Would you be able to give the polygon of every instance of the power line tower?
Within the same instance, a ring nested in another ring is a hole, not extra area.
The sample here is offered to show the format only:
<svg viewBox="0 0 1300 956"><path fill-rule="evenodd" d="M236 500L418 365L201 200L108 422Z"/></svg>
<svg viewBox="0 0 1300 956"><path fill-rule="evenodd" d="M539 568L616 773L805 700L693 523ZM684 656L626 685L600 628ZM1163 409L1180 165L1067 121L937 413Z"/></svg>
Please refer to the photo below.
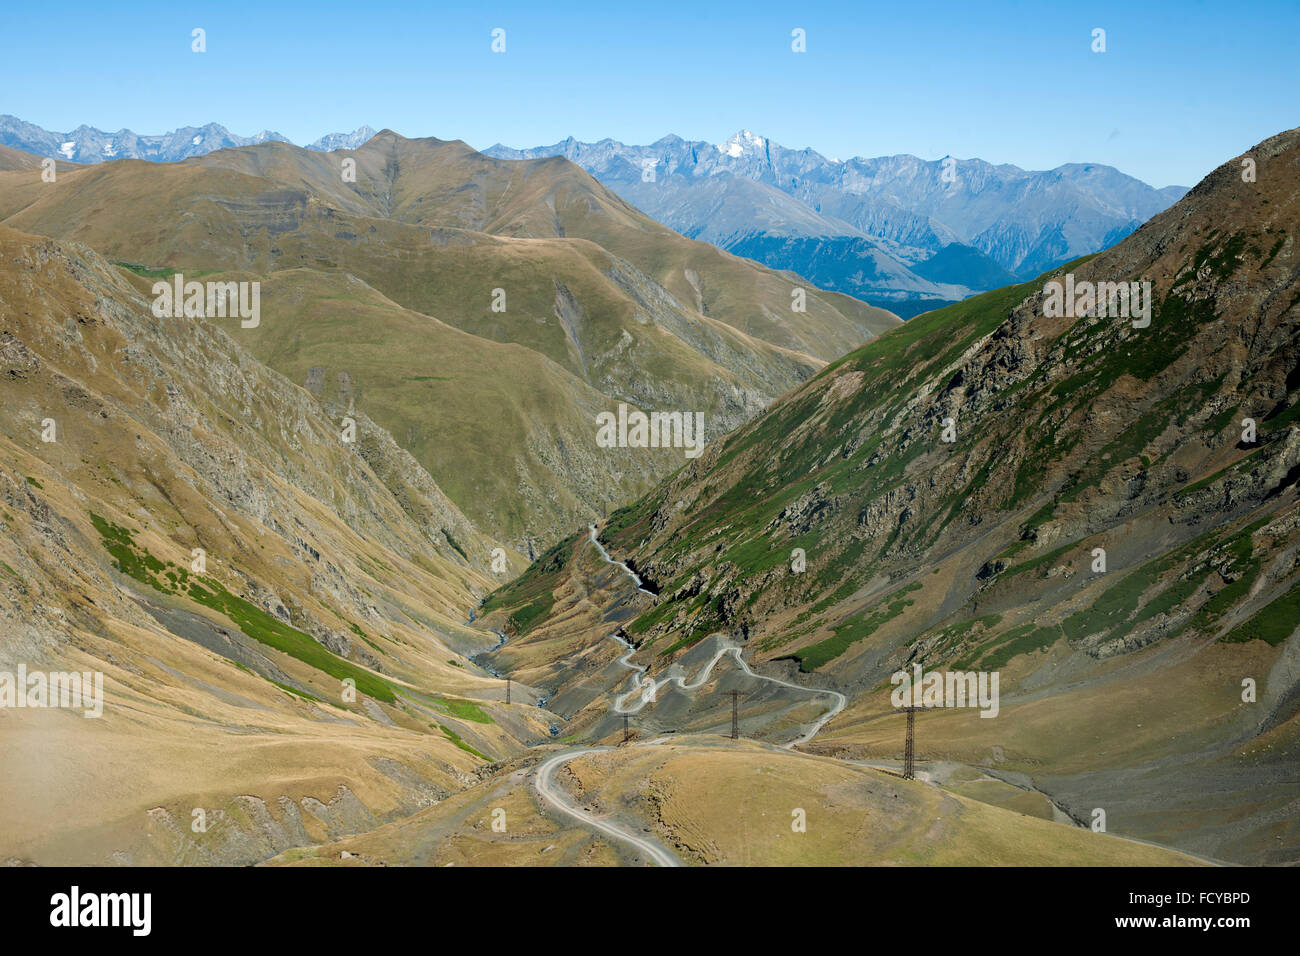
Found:
<svg viewBox="0 0 1300 956"><path fill-rule="evenodd" d="M922 708L915 706L908 706L903 708L906 713L906 733L903 774L903 779L910 780L915 779L914 766L914 742L915 712Z"/></svg>
<svg viewBox="0 0 1300 956"><path fill-rule="evenodd" d="M630 715L626 713L623 714L624 734L623 743L627 744L630 740Z"/></svg>
<svg viewBox="0 0 1300 956"><path fill-rule="evenodd" d="M738 700L739 690L733 690L728 692L732 699L732 720L731 739L735 740L739 738L738 707Z"/></svg>
<svg viewBox="0 0 1300 956"><path fill-rule="evenodd" d="M506 678L506 688L505 703L510 705L511 701L511 686L512 682L510 678Z"/></svg>

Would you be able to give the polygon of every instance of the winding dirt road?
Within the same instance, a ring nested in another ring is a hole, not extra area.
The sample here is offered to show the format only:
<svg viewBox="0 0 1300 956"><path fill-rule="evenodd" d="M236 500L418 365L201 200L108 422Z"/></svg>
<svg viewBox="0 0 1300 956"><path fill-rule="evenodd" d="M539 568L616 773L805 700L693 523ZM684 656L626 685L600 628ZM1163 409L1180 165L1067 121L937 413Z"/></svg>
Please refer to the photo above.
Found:
<svg viewBox="0 0 1300 956"><path fill-rule="evenodd" d="M539 766L533 779L534 786L539 795L560 812L575 820L639 851L659 866L678 867L684 865L677 857L658 845L642 837L629 828L607 818L600 818L573 803L566 792L555 781L555 775L561 766L580 756L612 749L608 747L591 747L564 751L549 758Z"/></svg>
<svg viewBox="0 0 1300 956"><path fill-rule="evenodd" d="M833 705L805 733L780 746L786 750L808 742L847 705L847 698L837 691L807 687L755 673L743 658L741 648L723 634L709 635L719 639L721 645L693 682L687 683L685 677L675 676L656 681L645 676L646 668L630 661L637 649L616 633L608 636L628 649L617 662L641 675L638 686L614 699L611 710L620 714L638 713L664 686L675 684L682 690L693 690L706 683L718 662L726 655L732 655L744 673L753 679L767 681L801 692L829 696ZM556 809L571 818L637 850L660 866L682 866L681 861L671 853L613 820L594 817L591 812L573 803L568 794L555 781L556 772L571 760L583 755L613 749L608 747L586 747L562 751L541 763L533 777L533 785L538 794ZM643 587L641 578L625 564L612 558L598 540L596 526L590 527L590 539L606 562L623 568L642 593L653 594ZM627 705L628 698L640 697L634 705ZM660 743L662 737L648 743Z"/></svg>
<svg viewBox="0 0 1300 956"><path fill-rule="evenodd" d="M598 539L596 525L589 525L590 533L590 539L606 562L621 568L629 575L640 592L654 597L654 592L644 589L642 578L624 563L613 559Z"/></svg>
<svg viewBox="0 0 1300 956"><path fill-rule="evenodd" d="M643 678L638 686L614 699L613 708L616 713L625 714L637 713L657 695L658 690L670 684L675 684L682 690L694 690L706 683L717 663L726 655L731 654L745 674L753 679L766 681L801 692L832 697L833 704L825 714L816 721L806 733L791 741L781 745L785 750L808 742L835 716L847 706L847 698L839 692L827 689L805 687L754 672L743 658L740 646L733 643L724 635L718 633L710 636L720 639L720 647L694 681L687 683L684 677L674 676L657 681L644 677L646 668L632 663L630 659L636 649L615 633L609 636L629 649L627 653L619 659L619 663L640 673ZM639 695L640 699L632 706L626 705L627 699Z"/></svg>

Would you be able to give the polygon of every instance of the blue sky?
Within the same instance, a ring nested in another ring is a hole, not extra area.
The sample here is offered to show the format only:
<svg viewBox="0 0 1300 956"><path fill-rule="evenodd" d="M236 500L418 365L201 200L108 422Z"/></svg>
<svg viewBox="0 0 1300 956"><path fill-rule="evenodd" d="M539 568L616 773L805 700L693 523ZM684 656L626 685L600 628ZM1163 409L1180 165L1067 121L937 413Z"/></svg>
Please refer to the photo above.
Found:
<svg viewBox="0 0 1300 956"><path fill-rule="evenodd" d="M392 3L71 3L7 5L0 45L0 110L61 133L81 124L150 134L213 121L245 136L268 127L299 143L366 124L410 135L464 140L474 147L547 145L568 136L645 144L669 132L717 143L745 127L792 148L810 147L837 158L912 153L931 159L949 155L1044 169L1068 162L1105 162L1155 185L1192 185L1209 170L1275 132L1298 125L1300 2L972 3L943 2L653 3ZM208 53L190 52L192 28L206 29ZM806 30L807 53L791 52L791 30ZM506 53L491 52L491 30L506 29ZM1106 53L1091 52L1093 28L1106 29Z"/></svg>

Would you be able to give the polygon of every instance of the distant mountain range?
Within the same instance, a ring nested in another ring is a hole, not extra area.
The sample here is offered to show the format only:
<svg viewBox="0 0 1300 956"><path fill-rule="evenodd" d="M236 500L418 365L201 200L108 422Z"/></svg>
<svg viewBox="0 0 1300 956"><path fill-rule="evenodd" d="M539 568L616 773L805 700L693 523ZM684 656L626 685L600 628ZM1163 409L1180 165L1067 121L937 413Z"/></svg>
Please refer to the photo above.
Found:
<svg viewBox="0 0 1300 956"><path fill-rule="evenodd" d="M702 239L775 268L794 270L819 286L875 301L905 315L1044 271L1067 260L1111 246L1187 193L1185 186L1154 188L1103 164L1068 164L1049 171L1030 171L976 159L927 161L911 155L833 160L810 149L791 150L745 129L720 145L668 136L648 146L631 146L609 139L586 144L570 138L555 145L519 150L497 144L484 152L506 160L563 155L651 216L689 237Z"/></svg>
<svg viewBox="0 0 1300 956"><path fill-rule="evenodd" d="M173 162L225 148L260 144L269 141L290 142L284 135L266 129L251 137L238 136L219 124L210 123L201 127L183 127L163 135L141 136L128 129L109 132L84 125L65 133L49 131L10 115L0 115L0 144L29 153L80 163L93 163L128 158L160 162ZM374 136L376 131L367 125L352 132L329 134L308 145L307 149L319 151L358 147Z"/></svg>
<svg viewBox="0 0 1300 956"><path fill-rule="evenodd" d="M518 150L498 144L484 151L490 157L512 160L564 157L581 167L621 197L671 229L774 268L791 271L823 289L845 293L888 308L904 318L1039 273L1071 259L1109 247L1182 197L1186 187L1154 188L1111 167L1097 164L1068 164L1049 171L1030 171L977 159L928 161L909 155L839 161L810 150L791 150L745 129L720 145L667 136L648 146L628 145L609 139L587 144L571 138L550 146ZM130 158L169 163L226 148L289 140L272 130L241 138L218 124L183 128L158 136L140 136L126 129L111 133L83 125L68 133L53 132L4 114L0 118L0 144L32 154L81 163ZM353 132L326 134L305 148L318 152L359 148L376 134L364 125Z"/></svg>

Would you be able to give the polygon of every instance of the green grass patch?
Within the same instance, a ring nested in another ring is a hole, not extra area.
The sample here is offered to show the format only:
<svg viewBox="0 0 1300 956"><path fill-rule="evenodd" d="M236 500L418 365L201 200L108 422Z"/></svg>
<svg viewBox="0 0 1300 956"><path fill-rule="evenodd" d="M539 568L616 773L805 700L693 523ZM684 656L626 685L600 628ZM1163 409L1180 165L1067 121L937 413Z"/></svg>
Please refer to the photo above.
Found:
<svg viewBox="0 0 1300 956"><path fill-rule="evenodd" d="M882 626L900 615L915 602L907 598L907 594L920 588L920 582L915 582L902 588L872 607L855 613L831 629L833 636L795 652L782 659L792 659L798 661L801 672L809 673L813 671L846 652L852 644L869 637Z"/></svg>
<svg viewBox="0 0 1300 956"><path fill-rule="evenodd" d="M1017 656L1049 648L1063 636L1061 629L1055 625L1034 628L1019 634L994 646L979 663L980 670L996 670L1004 666Z"/></svg>
<svg viewBox="0 0 1300 956"><path fill-rule="evenodd" d="M582 535L576 534L554 546L537 559L521 576L489 594L482 605L484 614L500 609L514 609L507 620L517 634L522 634L549 614L554 604L554 588L559 585L563 570L572 556L574 548Z"/></svg>
<svg viewBox="0 0 1300 956"><path fill-rule="evenodd" d="M1082 540L1068 543L1034 558L1008 568L1002 572L1001 576L1004 580L1014 576L1043 566L1080 547Z"/></svg>
<svg viewBox="0 0 1300 956"><path fill-rule="evenodd" d="M454 731L444 725L438 724L437 726L441 729L445 736L459 748L477 757L486 761L490 761L490 758L483 754L467 743Z"/></svg>
<svg viewBox="0 0 1300 956"><path fill-rule="evenodd" d="M294 628L244 599L231 594L220 582L206 578L201 582L190 582L188 594L193 600L225 615L247 635L341 681L349 678L354 680L358 691L381 701L392 703L396 700L393 690L387 682L368 671L338 657L304 633Z"/></svg>
<svg viewBox="0 0 1300 956"><path fill-rule="evenodd" d="M1260 426L1260 430L1264 432L1271 432L1288 427L1300 418L1300 399L1299 399L1281 412L1265 420Z"/></svg>
<svg viewBox="0 0 1300 956"><path fill-rule="evenodd" d="M659 653L659 657L666 657L680 650L688 648L699 642L718 630L718 626L711 622L705 626L694 627L684 636Z"/></svg>
<svg viewBox="0 0 1300 956"><path fill-rule="evenodd" d="M432 697L433 702L453 716L462 719L484 724L490 724L494 723L493 719L474 702L462 699L443 697Z"/></svg>
<svg viewBox="0 0 1300 956"><path fill-rule="evenodd" d="M1262 640L1272 646L1277 646L1289 638L1300 623L1300 582L1296 582L1286 593L1270 602L1244 622L1233 628L1219 640L1224 643L1244 643L1254 640Z"/></svg>
<svg viewBox="0 0 1300 956"><path fill-rule="evenodd" d="M1219 569L1221 574L1235 573L1236 579L1228 583L1200 607L1191 625L1201 631L1209 631L1227 611L1248 594L1261 570L1261 559L1254 556L1252 534L1269 520L1264 517L1246 526L1227 543L1226 549L1231 556L1228 562Z"/></svg>
<svg viewBox="0 0 1300 956"><path fill-rule="evenodd" d="M158 559L133 541L133 532L91 512L91 519L119 571L163 593L183 595L226 616L249 637L282 652L334 678L355 680L357 690L379 700L390 703L395 701L394 693L387 682L368 671L338 657L304 633L283 622L244 599L231 594L219 581L206 577L192 581L186 570ZM173 570L174 577L163 576L162 571ZM284 689L303 697L302 692L289 688ZM179 580L182 585L172 585L172 580Z"/></svg>

